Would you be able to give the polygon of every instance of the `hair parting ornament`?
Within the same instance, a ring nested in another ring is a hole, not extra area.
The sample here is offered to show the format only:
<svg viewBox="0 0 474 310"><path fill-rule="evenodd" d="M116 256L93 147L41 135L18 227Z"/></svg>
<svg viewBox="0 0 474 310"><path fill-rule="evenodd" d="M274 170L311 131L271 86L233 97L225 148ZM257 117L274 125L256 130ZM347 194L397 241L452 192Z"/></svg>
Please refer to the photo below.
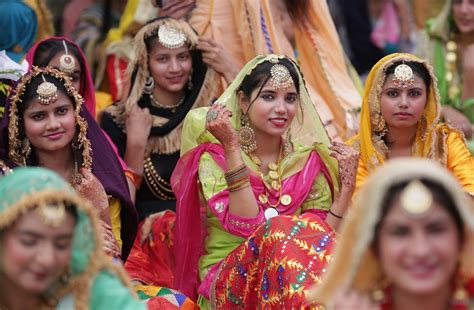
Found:
<svg viewBox="0 0 474 310"><path fill-rule="evenodd" d="M159 27L158 34L158 39L161 45L162 45L167 48L171 49L175 49L180 47L184 45L187 40L185 33L179 29L176 28L169 25L164 24Z"/></svg>
<svg viewBox="0 0 474 310"><path fill-rule="evenodd" d="M74 57L69 54L68 51L67 45L65 40L62 41L64 47L65 53L60 58L60 65L59 69L63 72L68 74L72 74L74 72L75 66L75 61Z"/></svg>
<svg viewBox="0 0 474 310"><path fill-rule="evenodd" d="M56 228L60 226L64 222L66 215L66 209L64 203L58 202L53 204L49 203L43 203L38 206L37 211L43 223L51 227Z"/></svg>
<svg viewBox="0 0 474 310"><path fill-rule="evenodd" d="M56 101L58 97L57 92L57 88L53 83L49 82L47 82L44 76L45 75L42 75L43 81L38 87L36 92L37 92L40 103L44 105L48 105Z"/></svg>
<svg viewBox="0 0 474 310"><path fill-rule="evenodd" d="M406 88L414 84L415 80L414 79L414 74L412 68L404 63L402 63L395 68L392 80L395 86L402 88Z"/></svg>
<svg viewBox="0 0 474 310"><path fill-rule="evenodd" d="M408 184L402 192L400 196L400 202L403 209L412 217L418 217L423 215L431 208L433 200L432 194L428 188L419 180L413 180Z"/></svg>

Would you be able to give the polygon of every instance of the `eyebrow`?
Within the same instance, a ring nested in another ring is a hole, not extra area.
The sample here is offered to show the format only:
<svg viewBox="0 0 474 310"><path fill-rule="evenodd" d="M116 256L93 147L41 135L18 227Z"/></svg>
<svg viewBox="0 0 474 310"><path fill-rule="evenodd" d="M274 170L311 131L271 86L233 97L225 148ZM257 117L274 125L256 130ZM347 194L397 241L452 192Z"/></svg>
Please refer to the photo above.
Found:
<svg viewBox="0 0 474 310"><path fill-rule="evenodd" d="M33 237L38 238L43 238L44 236L36 232L28 230L19 230L19 234L23 236ZM68 239L73 238L74 233L65 233L53 237L56 239Z"/></svg>

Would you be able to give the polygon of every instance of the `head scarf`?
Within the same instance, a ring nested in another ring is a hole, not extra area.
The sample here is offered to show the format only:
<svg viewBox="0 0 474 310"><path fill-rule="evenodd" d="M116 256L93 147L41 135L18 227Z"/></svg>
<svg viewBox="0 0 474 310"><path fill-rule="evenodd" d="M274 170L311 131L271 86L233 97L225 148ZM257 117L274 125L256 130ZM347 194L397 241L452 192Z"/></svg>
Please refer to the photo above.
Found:
<svg viewBox="0 0 474 310"><path fill-rule="evenodd" d="M461 255L460 270L461 275L469 279L474 276L474 252L472 251L474 243L474 221L472 205L462 188L452 174L434 161L417 158L401 158L392 160L372 174L356 198L352 209L345 221L342 231L338 238L339 242L332 262L321 283L317 285L310 294L310 298L314 301L329 305L336 291L344 287L353 288L364 293L368 293L382 283L383 277L379 262L372 249L372 244L375 238L374 234L376 225L380 222L383 203L389 189L396 184L413 180L426 179L439 184L450 194L459 213L465 228L465 237Z"/></svg>
<svg viewBox="0 0 474 310"><path fill-rule="evenodd" d="M216 91L218 77L216 72L203 63L201 52L195 48L198 42L198 36L187 22L169 17L155 19L144 26L134 37L135 57L128 65L127 74L129 78L129 87L128 96L108 109L114 120L120 127L124 128L125 120L132 107L137 104L142 108L148 107L153 117L153 125L147 145L146 153L169 154L179 151L182 126L182 122L189 111L194 108L209 105ZM187 43L191 51L193 66L191 78L192 88L185 91L185 97L183 103L178 107L175 112L168 115L161 113L159 108L155 108L150 102L150 97L144 94L146 80L150 76L148 67L149 57L145 42L148 37L157 37L159 28L165 25L174 29L178 29L185 34Z"/></svg>
<svg viewBox="0 0 474 310"><path fill-rule="evenodd" d="M0 36L0 50L6 50L9 57L13 60L19 63L28 49L29 49L36 39L38 30L38 20L34 10L21 0L4 0L0 2L0 29L2 29Z"/></svg>
<svg viewBox="0 0 474 310"><path fill-rule="evenodd" d="M17 104L20 103L22 90L31 79L32 75L36 75L42 72L56 76L65 86L76 102L76 120L81 129L82 149L82 162L84 167L91 168L93 173L100 181L108 195L120 199L121 203L121 237L123 242L122 251L122 258L125 260L132 247L136 232L138 220L136 211L131 200L126 179L121 166L114 151L97 123L87 110L82 109L82 98L74 88L68 78L62 73L57 70L49 68L43 69L33 68L31 72L24 76L16 87L5 109L5 114L0 124L0 158L5 161L8 166L12 168L23 164L23 160L20 158L21 154L18 132L18 120L22 118L18 114Z"/></svg>
<svg viewBox="0 0 474 310"><path fill-rule="evenodd" d="M431 83L428 94L425 109L423 116L426 118L427 124L424 134L419 125L412 151L413 156L431 158L435 156L436 126L439 120L440 106L440 99L437 86L437 80L432 68L427 61L410 54L401 54L397 53L386 56L376 63L370 72L366 81L361 113L360 118L360 132L358 136L360 147L361 159L367 166L369 170L372 170L385 162L387 148L384 141L378 138L375 129L379 121L380 113L380 100L382 92L382 88L386 78L385 70L392 64L398 61L409 61L418 62L424 65L431 77ZM422 140L422 134L426 136Z"/></svg>
<svg viewBox="0 0 474 310"><path fill-rule="evenodd" d="M69 44L74 45L80 53L79 57L80 57L83 63L83 69L81 66L81 83L82 89L78 91L80 91L80 95L83 97L85 105L90 114L95 117L96 113L95 91L93 82L87 60L81 48L73 41L65 37L51 37L44 40L38 42L31 47L28 52L26 56L27 61L30 65L30 70L32 66L37 66L40 64L34 63L34 60L37 48L42 44L52 40L57 41L65 41ZM69 51L68 52L75 56L76 56Z"/></svg>
<svg viewBox="0 0 474 310"><path fill-rule="evenodd" d="M0 231L6 229L24 214L42 204L61 202L74 205L77 212L77 217L72 244L71 260L69 265L71 274L65 283L63 278L53 284L45 294L46 299L51 298L55 301L73 291L75 298L75 305L77 309L88 309L92 280L101 269L106 268L118 275L125 282L125 276L122 271L112 265L111 261L103 252L101 242L101 235L97 215L92 205L78 196L72 187L59 176L50 170L38 167L17 168L13 173L8 174L0 179L0 226Z"/></svg>
<svg viewBox="0 0 474 310"><path fill-rule="evenodd" d="M330 139L313 104L306 88L305 82L298 65L292 60L286 56L270 54L257 56L246 64L241 70L237 76L215 103L222 104L226 106L232 113L230 120L233 127L238 130L241 126L240 120L242 111L238 103L238 96L237 91L245 77L251 73L259 64L268 61L277 63L281 59L285 58L289 60L298 73L299 83L299 104L302 109L298 109L298 113L294 118L290 126L290 130L293 142L306 146L311 145L317 142L329 145ZM184 128L182 138L181 153L183 154L197 145L197 144L209 141L214 142L218 141L212 135L205 130L206 116L208 108L204 108L191 111Z"/></svg>

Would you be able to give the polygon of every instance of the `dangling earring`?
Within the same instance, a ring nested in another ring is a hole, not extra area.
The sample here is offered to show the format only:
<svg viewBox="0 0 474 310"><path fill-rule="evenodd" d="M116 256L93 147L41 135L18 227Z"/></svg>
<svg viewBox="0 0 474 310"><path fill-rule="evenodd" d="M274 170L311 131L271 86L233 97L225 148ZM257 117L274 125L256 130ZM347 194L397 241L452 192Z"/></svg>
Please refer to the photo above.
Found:
<svg viewBox="0 0 474 310"><path fill-rule="evenodd" d="M26 162L28 158L31 153L31 147L30 142L26 137L23 141L22 145L22 149L24 164L26 167Z"/></svg>
<svg viewBox="0 0 474 310"><path fill-rule="evenodd" d="M418 125L420 139L423 141L427 140L426 139L427 132L427 120L425 116L423 115L420 120L419 127Z"/></svg>
<svg viewBox="0 0 474 310"><path fill-rule="evenodd" d="M192 69L188 78L188 90L192 90L193 86L193 81L192 74L193 76L193 72Z"/></svg>
<svg viewBox="0 0 474 310"><path fill-rule="evenodd" d="M255 134L254 130L250 127L248 114L242 114L240 118L241 122L241 127L239 130L239 134L240 144L241 148L245 153L250 154L256 151L257 147L256 143Z"/></svg>
<svg viewBox="0 0 474 310"><path fill-rule="evenodd" d="M284 147L283 152L283 156L286 157L290 155L293 151L293 147L291 131L291 127L289 127L287 132L286 135Z"/></svg>
<svg viewBox="0 0 474 310"><path fill-rule="evenodd" d="M145 83L144 89L144 93L149 95L153 93L154 87L154 80L152 76L148 76Z"/></svg>
<svg viewBox="0 0 474 310"><path fill-rule="evenodd" d="M388 131L385 120L381 114L379 113L377 118L377 122L374 127L374 131L375 131L378 138L381 139L385 136Z"/></svg>
<svg viewBox="0 0 474 310"><path fill-rule="evenodd" d="M76 134L73 138L71 145L73 151L76 152L80 150L80 144L78 136L78 134Z"/></svg>

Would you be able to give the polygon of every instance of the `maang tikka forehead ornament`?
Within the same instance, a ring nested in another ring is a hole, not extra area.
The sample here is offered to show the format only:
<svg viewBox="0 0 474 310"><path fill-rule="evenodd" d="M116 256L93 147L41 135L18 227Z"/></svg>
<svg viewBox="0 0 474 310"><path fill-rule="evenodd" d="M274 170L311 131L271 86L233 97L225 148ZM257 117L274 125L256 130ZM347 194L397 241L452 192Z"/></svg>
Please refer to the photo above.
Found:
<svg viewBox="0 0 474 310"><path fill-rule="evenodd" d="M288 88L295 84L287 67L281 64L275 64L271 67L270 74L271 76L269 80L268 85L274 89L275 90L283 90Z"/></svg>
<svg viewBox="0 0 474 310"><path fill-rule="evenodd" d="M169 25L164 24L159 27L158 34L158 39L161 44L162 45L167 48L171 49L175 49L180 47L184 45L187 39L185 33L179 29L171 26Z"/></svg>
<svg viewBox="0 0 474 310"><path fill-rule="evenodd" d="M65 206L63 202L59 202L54 204L46 203L41 203L37 209L37 211L40 216L41 221L45 224L51 227L56 228L60 226L64 221L66 217L66 210Z"/></svg>
<svg viewBox="0 0 474 310"><path fill-rule="evenodd" d="M68 74L72 74L74 72L75 66L75 60L73 56L68 53L68 49L65 40L62 40L65 52L60 58L60 65L59 69L63 72Z"/></svg>
<svg viewBox="0 0 474 310"><path fill-rule="evenodd" d="M38 99L40 103L40 104L47 105L54 102L58 99L57 91L57 87L52 83L47 81L46 80L43 74L42 76L43 82L39 85L36 91L38 95Z"/></svg>
<svg viewBox="0 0 474 310"><path fill-rule="evenodd" d="M414 180L409 183L403 190L400 195L400 203L403 209L412 217L418 217L423 215L431 208L433 201L433 196L431 192L422 182L418 180Z"/></svg>
<svg viewBox="0 0 474 310"><path fill-rule="evenodd" d="M392 80L395 86L402 88L406 88L414 84L415 80L414 79L414 75L413 71L411 67L403 63L396 67L393 75Z"/></svg>

